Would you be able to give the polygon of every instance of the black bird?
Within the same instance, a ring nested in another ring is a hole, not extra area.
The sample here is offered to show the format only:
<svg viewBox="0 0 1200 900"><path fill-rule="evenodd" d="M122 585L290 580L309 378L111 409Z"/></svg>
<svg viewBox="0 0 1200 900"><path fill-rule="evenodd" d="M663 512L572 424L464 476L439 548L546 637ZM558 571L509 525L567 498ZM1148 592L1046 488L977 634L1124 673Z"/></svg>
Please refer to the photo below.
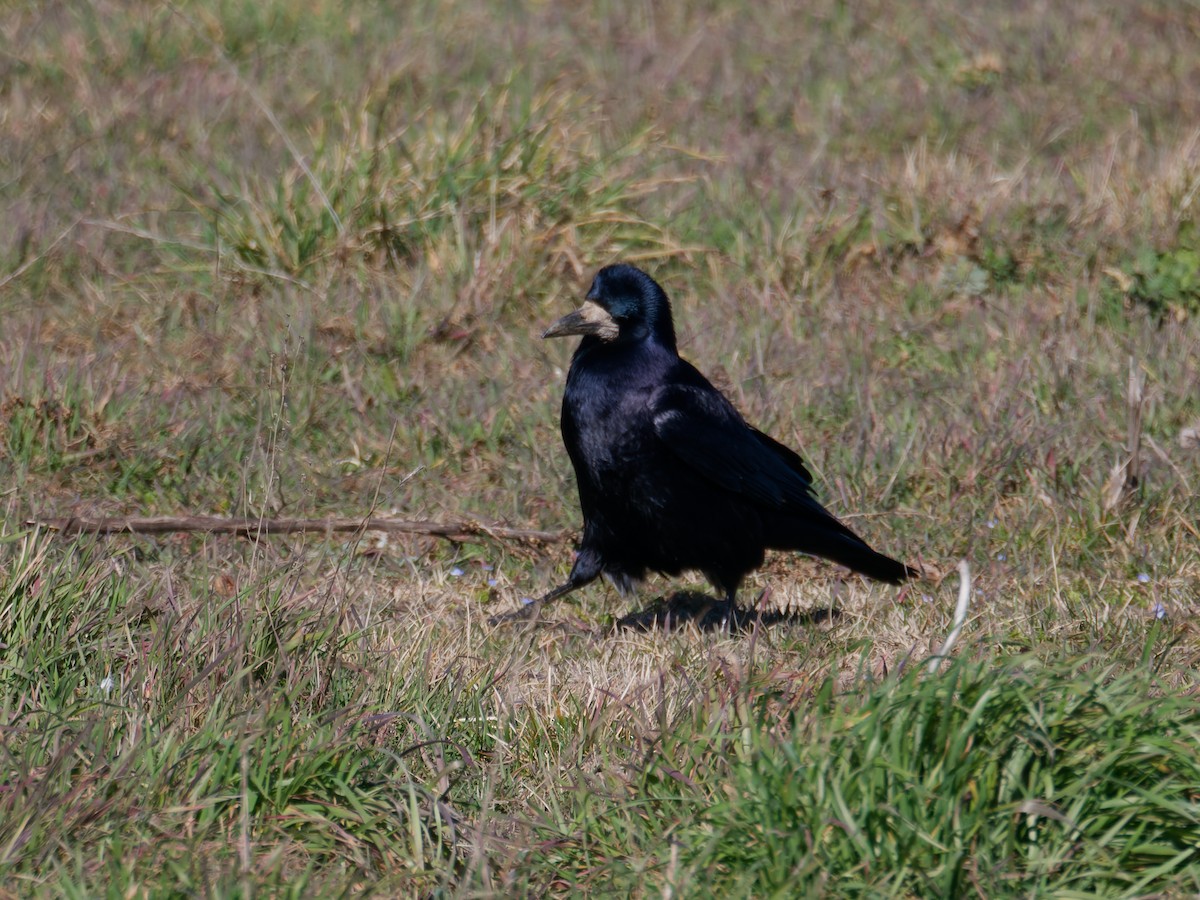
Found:
<svg viewBox="0 0 1200 900"><path fill-rule="evenodd" d="M575 471L584 524L581 546L567 581L525 608L498 619L519 618L605 574L624 595L650 570L669 575L697 569L722 593L729 617L736 612L736 592L744 577L763 563L765 549L791 550L824 557L877 580L896 584L916 574L913 569L877 552L819 504L812 494L812 478L798 454L748 424L729 401L697 369L678 355L669 299L652 277L627 263L603 267L596 275L582 307L551 324L542 337L583 336L570 364L562 407L561 433Z"/></svg>

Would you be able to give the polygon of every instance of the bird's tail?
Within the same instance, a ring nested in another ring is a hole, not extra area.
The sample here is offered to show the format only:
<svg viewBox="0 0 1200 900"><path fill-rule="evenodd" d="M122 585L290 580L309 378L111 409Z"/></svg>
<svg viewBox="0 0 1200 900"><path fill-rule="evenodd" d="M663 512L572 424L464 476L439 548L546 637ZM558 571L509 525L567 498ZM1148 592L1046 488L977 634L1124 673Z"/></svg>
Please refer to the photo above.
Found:
<svg viewBox="0 0 1200 900"><path fill-rule="evenodd" d="M832 560L870 578L893 584L899 584L919 574L911 567L874 550L860 539L842 534L828 533L820 536L807 546L800 548L805 552Z"/></svg>
<svg viewBox="0 0 1200 900"><path fill-rule="evenodd" d="M919 574L916 570L873 549L840 521L831 516L815 528L811 522L800 524L793 520L772 532L778 540L771 545L776 549L797 551L830 560L873 579L897 585Z"/></svg>

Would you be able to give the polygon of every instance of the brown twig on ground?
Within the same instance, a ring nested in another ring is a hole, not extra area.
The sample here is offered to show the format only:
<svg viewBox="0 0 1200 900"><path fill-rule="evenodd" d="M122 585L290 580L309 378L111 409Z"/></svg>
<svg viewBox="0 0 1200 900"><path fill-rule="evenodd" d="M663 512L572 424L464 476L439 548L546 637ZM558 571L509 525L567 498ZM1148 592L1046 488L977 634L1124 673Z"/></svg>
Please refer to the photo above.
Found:
<svg viewBox="0 0 1200 900"><path fill-rule="evenodd" d="M66 517L29 520L26 525L48 528L67 534L89 533L98 534L157 534L185 532L231 533L248 536L309 532L348 533L374 531L423 535L457 541L487 536L496 540L541 543L560 542L569 538L571 533L515 528L474 521L441 522L382 518L334 518L312 519L286 518L230 518L211 516L161 516L157 517L122 517L106 518Z"/></svg>

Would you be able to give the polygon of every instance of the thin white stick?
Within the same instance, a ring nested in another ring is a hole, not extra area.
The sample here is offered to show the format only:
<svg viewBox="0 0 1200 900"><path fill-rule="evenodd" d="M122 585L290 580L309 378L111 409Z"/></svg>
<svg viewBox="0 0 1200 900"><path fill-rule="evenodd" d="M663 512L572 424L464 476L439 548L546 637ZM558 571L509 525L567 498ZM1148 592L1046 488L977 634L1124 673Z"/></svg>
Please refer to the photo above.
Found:
<svg viewBox="0 0 1200 900"><path fill-rule="evenodd" d="M936 673L942 661L946 658L959 637L969 612L972 582L969 564L963 558L958 565L958 569L960 576L960 589L952 628L938 652L930 659L927 672L931 674Z"/></svg>

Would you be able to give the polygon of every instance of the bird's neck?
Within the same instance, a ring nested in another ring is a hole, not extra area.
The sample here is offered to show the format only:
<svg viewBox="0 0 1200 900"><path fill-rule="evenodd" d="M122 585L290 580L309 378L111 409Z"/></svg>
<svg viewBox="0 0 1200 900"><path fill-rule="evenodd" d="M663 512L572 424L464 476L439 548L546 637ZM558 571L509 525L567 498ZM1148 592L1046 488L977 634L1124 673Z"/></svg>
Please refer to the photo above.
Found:
<svg viewBox="0 0 1200 900"><path fill-rule="evenodd" d="M631 357L660 358L676 358L677 354L673 345L665 345L653 335L646 334L636 338L622 337L609 342L594 336L583 337L574 355L573 362L623 361Z"/></svg>

